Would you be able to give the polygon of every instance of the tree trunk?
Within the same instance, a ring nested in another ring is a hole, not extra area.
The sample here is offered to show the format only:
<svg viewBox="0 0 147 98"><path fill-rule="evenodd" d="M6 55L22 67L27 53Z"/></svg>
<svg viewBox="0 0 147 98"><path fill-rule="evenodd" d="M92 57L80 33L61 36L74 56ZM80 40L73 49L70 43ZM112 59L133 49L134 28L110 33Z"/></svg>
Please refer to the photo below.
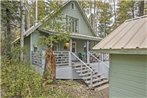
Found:
<svg viewBox="0 0 147 98"><path fill-rule="evenodd" d="M7 32L5 34L5 39L6 43L5 52L4 54L8 57L10 58L11 46L11 31L10 18L6 18L6 19ZM11 14L8 8L6 8L6 15L9 16Z"/></svg>
<svg viewBox="0 0 147 98"><path fill-rule="evenodd" d="M116 4L115 0L113 0L114 5L113 6L114 11L113 9L114 13L113 11L114 14L114 24L116 21L116 6L115 2Z"/></svg>
<svg viewBox="0 0 147 98"><path fill-rule="evenodd" d="M54 56L52 48L49 47L46 51L46 57L44 70L43 75L43 85L44 87L47 83L51 82L52 83L56 83L56 65L55 54Z"/></svg>
<svg viewBox="0 0 147 98"><path fill-rule="evenodd" d="M143 16L144 14L144 0L140 1L139 2L139 16Z"/></svg>
<svg viewBox="0 0 147 98"><path fill-rule="evenodd" d="M25 12L25 31L29 29L30 27L30 10L28 2L29 1L25 2L25 9L26 7Z"/></svg>
<svg viewBox="0 0 147 98"><path fill-rule="evenodd" d="M24 6L24 1L22 0L21 3L21 26L20 39L20 45L23 50L24 44L24 36L23 35L25 31L25 19ZM21 51L20 56L20 60L23 61L24 60L24 56L23 51Z"/></svg>

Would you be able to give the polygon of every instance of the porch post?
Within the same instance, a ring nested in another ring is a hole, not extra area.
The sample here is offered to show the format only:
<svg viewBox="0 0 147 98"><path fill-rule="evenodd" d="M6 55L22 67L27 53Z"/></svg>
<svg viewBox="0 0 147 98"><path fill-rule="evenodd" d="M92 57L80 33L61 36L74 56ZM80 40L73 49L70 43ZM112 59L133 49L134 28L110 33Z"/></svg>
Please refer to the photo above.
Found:
<svg viewBox="0 0 147 98"><path fill-rule="evenodd" d="M30 62L32 66L32 54L33 50L32 41L32 33L30 36Z"/></svg>
<svg viewBox="0 0 147 98"><path fill-rule="evenodd" d="M89 52L89 41L87 41L87 64L90 64L90 56L88 52Z"/></svg>
<svg viewBox="0 0 147 98"><path fill-rule="evenodd" d="M102 55L102 61L104 61L104 53L100 54Z"/></svg>
<svg viewBox="0 0 147 98"><path fill-rule="evenodd" d="M69 57L69 66L72 66L72 58L71 54L72 50L72 39L70 39L70 44Z"/></svg>

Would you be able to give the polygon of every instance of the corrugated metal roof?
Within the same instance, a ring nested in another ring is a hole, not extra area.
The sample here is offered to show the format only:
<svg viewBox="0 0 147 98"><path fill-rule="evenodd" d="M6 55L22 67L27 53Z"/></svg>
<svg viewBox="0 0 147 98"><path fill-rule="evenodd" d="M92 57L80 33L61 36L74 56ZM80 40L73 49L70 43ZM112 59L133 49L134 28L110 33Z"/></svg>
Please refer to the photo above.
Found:
<svg viewBox="0 0 147 98"><path fill-rule="evenodd" d="M147 49L147 16L144 16L142 17L130 20L127 20L105 38L99 43L92 48L94 49L107 49L105 50L112 49L110 50L115 49Z"/></svg>

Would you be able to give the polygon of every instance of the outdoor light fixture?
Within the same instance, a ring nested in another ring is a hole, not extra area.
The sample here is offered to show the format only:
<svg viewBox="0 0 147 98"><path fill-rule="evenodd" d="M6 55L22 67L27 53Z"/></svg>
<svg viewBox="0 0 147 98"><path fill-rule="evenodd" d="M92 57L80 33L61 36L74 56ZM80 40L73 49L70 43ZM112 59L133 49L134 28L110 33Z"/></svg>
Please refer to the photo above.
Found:
<svg viewBox="0 0 147 98"><path fill-rule="evenodd" d="M68 49L69 47L69 42L65 42L67 43L64 43L64 49Z"/></svg>

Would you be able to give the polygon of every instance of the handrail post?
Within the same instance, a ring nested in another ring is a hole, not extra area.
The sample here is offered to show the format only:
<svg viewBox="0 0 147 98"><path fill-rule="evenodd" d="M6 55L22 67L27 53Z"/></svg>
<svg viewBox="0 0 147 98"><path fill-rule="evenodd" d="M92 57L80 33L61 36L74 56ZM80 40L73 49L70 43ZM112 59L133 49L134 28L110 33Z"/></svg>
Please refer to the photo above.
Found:
<svg viewBox="0 0 147 98"><path fill-rule="evenodd" d="M70 39L70 43L69 56L69 65L72 66L72 53L71 55L72 51L72 39Z"/></svg>
<svg viewBox="0 0 147 98"><path fill-rule="evenodd" d="M90 64L90 57L88 51L89 53L89 41L87 41L87 64Z"/></svg>
<svg viewBox="0 0 147 98"><path fill-rule="evenodd" d="M81 66L81 76L82 74L82 64Z"/></svg>
<svg viewBox="0 0 147 98"><path fill-rule="evenodd" d="M72 66L71 54L70 50L69 53L69 66Z"/></svg>
<svg viewBox="0 0 147 98"><path fill-rule="evenodd" d="M93 72L91 70L91 77L90 88L94 87L93 86Z"/></svg>

